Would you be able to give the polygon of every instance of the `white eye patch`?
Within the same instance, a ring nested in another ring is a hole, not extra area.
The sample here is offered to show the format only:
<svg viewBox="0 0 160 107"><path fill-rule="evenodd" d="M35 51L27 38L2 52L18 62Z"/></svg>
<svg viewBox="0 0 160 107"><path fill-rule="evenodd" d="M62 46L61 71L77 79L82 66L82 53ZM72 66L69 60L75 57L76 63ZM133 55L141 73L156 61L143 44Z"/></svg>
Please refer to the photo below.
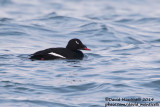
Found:
<svg viewBox="0 0 160 107"><path fill-rule="evenodd" d="M78 43L79 45L79 42L75 41L77 45Z"/></svg>

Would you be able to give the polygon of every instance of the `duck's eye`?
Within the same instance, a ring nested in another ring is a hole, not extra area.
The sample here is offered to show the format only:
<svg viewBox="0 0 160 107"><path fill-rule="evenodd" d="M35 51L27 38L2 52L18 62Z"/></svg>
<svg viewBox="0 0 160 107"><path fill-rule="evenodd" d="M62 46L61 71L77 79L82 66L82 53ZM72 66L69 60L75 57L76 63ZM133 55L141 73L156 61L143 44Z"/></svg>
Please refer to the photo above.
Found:
<svg viewBox="0 0 160 107"><path fill-rule="evenodd" d="M77 45L78 43L79 45L79 42L75 41Z"/></svg>

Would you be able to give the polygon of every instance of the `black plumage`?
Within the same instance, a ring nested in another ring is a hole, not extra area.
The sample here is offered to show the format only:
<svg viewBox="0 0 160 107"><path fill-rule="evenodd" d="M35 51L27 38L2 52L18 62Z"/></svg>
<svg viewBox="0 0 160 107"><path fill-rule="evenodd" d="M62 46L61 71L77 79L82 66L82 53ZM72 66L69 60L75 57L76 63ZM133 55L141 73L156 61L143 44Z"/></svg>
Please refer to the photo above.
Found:
<svg viewBox="0 0 160 107"><path fill-rule="evenodd" d="M39 60L46 60L61 59L82 59L84 56L82 52L79 50L91 50L89 49L78 39L71 39L68 43L66 47L67 48L51 48L43 50L36 52L35 53L31 55L30 59Z"/></svg>

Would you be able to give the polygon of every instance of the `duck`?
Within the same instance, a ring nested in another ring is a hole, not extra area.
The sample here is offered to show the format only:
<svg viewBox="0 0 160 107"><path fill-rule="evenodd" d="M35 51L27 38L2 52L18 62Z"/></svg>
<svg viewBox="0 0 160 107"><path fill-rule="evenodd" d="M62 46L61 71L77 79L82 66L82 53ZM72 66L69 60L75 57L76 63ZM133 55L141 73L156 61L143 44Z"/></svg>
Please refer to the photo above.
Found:
<svg viewBox="0 0 160 107"><path fill-rule="evenodd" d="M31 55L30 59L35 60L47 60L62 59L83 59L84 55L82 51L80 50L85 50L89 51L92 49L87 48L86 45L83 44L80 39L75 38L70 40L69 41L66 47L64 49L63 47L57 48L50 48L43 50L38 51L32 54Z"/></svg>

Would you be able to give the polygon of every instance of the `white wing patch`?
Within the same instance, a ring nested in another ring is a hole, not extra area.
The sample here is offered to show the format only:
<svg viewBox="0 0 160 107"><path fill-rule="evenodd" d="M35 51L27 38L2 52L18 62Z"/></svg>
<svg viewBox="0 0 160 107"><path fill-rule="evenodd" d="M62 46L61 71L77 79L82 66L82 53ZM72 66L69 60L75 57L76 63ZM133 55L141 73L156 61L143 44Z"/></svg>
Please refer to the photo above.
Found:
<svg viewBox="0 0 160 107"><path fill-rule="evenodd" d="M67 58L59 54L52 52L51 52L47 54L49 54L55 56L62 58Z"/></svg>
<svg viewBox="0 0 160 107"><path fill-rule="evenodd" d="M79 42L75 41L77 45L78 43L79 45Z"/></svg>

